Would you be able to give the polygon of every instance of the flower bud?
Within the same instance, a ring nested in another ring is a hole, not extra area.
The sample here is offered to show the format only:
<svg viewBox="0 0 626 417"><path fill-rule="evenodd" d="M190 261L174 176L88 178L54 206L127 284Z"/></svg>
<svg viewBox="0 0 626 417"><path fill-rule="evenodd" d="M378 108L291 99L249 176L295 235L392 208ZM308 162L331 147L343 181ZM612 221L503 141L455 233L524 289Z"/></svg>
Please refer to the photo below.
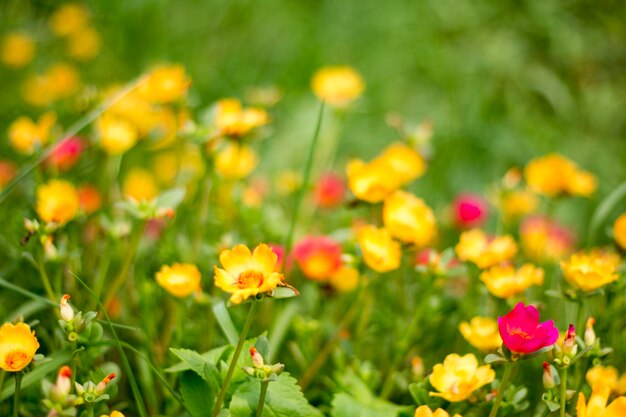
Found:
<svg viewBox="0 0 626 417"><path fill-rule="evenodd" d="M577 345L575 339L576 334L574 325L570 324L565 338L562 345L562 351L565 356L571 357L575 356L577 349Z"/></svg>
<svg viewBox="0 0 626 417"><path fill-rule="evenodd" d="M63 320L67 322L71 321L74 317L74 313L73 308L69 305L68 300L70 299L70 295L69 294L65 294L62 298L60 304L60 313Z"/></svg>
<svg viewBox="0 0 626 417"><path fill-rule="evenodd" d="M72 372L70 366L63 366L59 371L57 378L55 388L56 386L56 392L63 395L69 395L71 388L71 378Z"/></svg>
<svg viewBox="0 0 626 417"><path fill-rule="evenodd" d="M596 340L596 335L593 326L595 323L595 319L592 317L588 318L588 319L586 323L586 327L584 335L584 339L586 346L590 346L594 344Z"/></svg>
<svg viewBox="0 0 626 417"><path fill-rule="evenodd" d="M280 375L283 371L285 367L285 365L281 363L277 363L273 365L271 371L277 375Z"/></svg>
<svg viewBox="0 0 626 417"><path fill-rule="evenodd" d="M543 377L543 382L544 388L548 390L554 388L556 384L554 378L550 364L544 361L543 364L543 370L544 368Z"/></svg>
<svg viewBox="0 0 626 417"><path fill-rule="evenodd" d="M251 347L250 350L250 356L251 354L253 364L255 368L262 368L264 365L264 361L262 355L257 351L255 347Z"/></svg>
<svg viewBox="0 0 626 417"><path fill-rule="evenodd" d="M95 389L96 394L100 395L100 394L104 393L109 382L116 376L115 373L110 373L112 374L107 375L103 380L98 383Z"/></svg>

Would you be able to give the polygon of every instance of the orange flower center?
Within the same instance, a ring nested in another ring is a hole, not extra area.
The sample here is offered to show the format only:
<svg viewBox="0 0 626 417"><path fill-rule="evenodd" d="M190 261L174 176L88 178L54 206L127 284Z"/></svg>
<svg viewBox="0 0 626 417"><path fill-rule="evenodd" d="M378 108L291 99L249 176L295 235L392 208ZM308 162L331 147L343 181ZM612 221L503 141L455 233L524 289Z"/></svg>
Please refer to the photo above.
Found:
<svg viewBox="0 0 626 417"><path fill-rule="evenodd" d="M262 273L254 270L248 270L243 272L238 276L236 284L238 288L242 289L249 288L260 288L264 281L264 277Z"/></svg>
<svg viewBox="0 0 626 417"><path fill-rule="evenodd" d="M19 371L25 367L29 362L29 358L25 352L21 351L14 351L8 353L5 358L5 364L7 368L13 371Z"/></svg>
<svg viewBox="0 0 626 417"><path fill-rule="evenodd" d="M509 335L521 337L522 338L528 340L532 339L532 336L531 336L520 328L512 328L514 329L509 329Z"/></svg>

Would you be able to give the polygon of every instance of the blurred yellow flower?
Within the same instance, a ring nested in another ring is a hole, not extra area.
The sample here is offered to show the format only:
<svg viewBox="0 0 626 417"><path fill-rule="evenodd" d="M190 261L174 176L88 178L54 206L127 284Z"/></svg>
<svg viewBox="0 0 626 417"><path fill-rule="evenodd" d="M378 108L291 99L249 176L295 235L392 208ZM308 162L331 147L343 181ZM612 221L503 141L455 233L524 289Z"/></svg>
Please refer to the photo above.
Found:
<svg viewBox="0 0 626 417"><path fill-rule="evenodd" d="M329 106L342 108L347 106L362 95L365 88L364 82L359 73L350 67L344 66L342 67L326 67L322 68L315 73L312 79L312 88L315 95L321 100L325 101Z"/></svg>
<svg viewBox="0 0 626 417"><path fill-rule="evenodd" d="M481 317L477 316L472 318L469 323L464 321L459 326L459 330L464 338L473 346L480 351L487 352L494 351L502 345L502 340L500 336L497 321L488 317Z"/></svg>
<svg viewBox="0 0 626 417"><path fill-rule="evenodd" d="M51 131L56 121L56 114L52 112L48 112L39 117L37 123L27 117L23 116L14 121L9 127L8 135L12 147L18 152L22 154L31 154L37 149L42 147L48 143Z"/></svg>
<svg viewBox="0 0 626 417"><path fill-rule="evenodd" d="M179 100L186 95L187 91L191 85L191 81L188 77L184 68L180 65L170 65L166 66L160 66L155 68L147 75L147 79L139 87L139 93L148 100L159 104L171 103Z"/></svg>
<svg viewBox="0 0 626 417"><path fill-rule="evenodd" d="M587 292L593 291L620 278L617 270L622 260L617 254L610 252L595 249L588 253L583 252L579 252L572 255L566 260L560 263L563 274L566 281L573 286Z"/></svg>
<svg viewBox="0 0 626 417"><path fill-rule="evenodd" d="M450 402L455 402L462 401L470 397L473 392L482 386L492 382L495 377L495 373L489 365L479 367L476 357L472 354L468 354L462 357L457 354L450 354L444 360L443 364L438 364L434 366L433 371L429 378L431 385L439 392L430 392L430 396L439 396Z"/></svg>
<svg viewBox="0 0 626 417"><path fill-rule="evenodd" d="M0 60L7 66L13 68L20 68L25 66L31 62L35 54L35 42L29 34L22 32L13 32L7 34L3 37L0 52Z"/></svg>
<svg viewBox="0 0 626 417"><path fill-rule="evenodd" d="M95 125L100 145L104 151L111 155L117 155L125 152L135 145L138 138L138 133L136 127L126 119L109 113L105 113L96 121Z"/></svg>
<svg viewBox="0 0 626 417"><path fill-rule="evenodd" d="M123 193L125 197L133 199L137 201L147 200L151 200L157 196L159 191L153 175L150 171L139 168L133 168L126 176L123 183Z"/></svg>
<svg viewBox="0 0 626 417"><path fill-rule="evenodd" d="M274 182L275 184L276 192L281 195L288 195L295 192L299 189L302 184L302 176L300 172L292 170L285 170L278 173L276 178Z"/></svg>
<svg viewBox="0 0 626 417"><path fill-rule="evenodd" d="M528 190L516 190L512 191L504 192L500 200L500 206L503 216L506 221L510 221L512 220L534 212L539 205L539 199L536 194Z"/></svg>
<svg viewBox="0 0 626 417"><path fill-rule="evenodd" d="M362 252L364 261L368 267L378 272L387 272L399 268L401 261L401 251L400 244L393 239L390 232L384 228L377 228L372 225L360 226L357 232L357 239Z"/></svg>
<svg viewBox="0 0 626 417"><path fill-rule="evenodd" d="M555 221L543 216L532 216L525 219L522 223L520 229L520 234L521 244L524 254L530 259L537 262L555 262L561 260L572 252L575 246L575 239L573 233L568 229L560 225Z"/></svg>
<svg viewBox="0 0 626 417"><path fill-rule="evenodd" d="M55 35L64 37L75 33L85 28L89 23L90 18L87 10L83 5L76 3L65 3L50 16L49 25L52 31Z"/></svg>
<svg viewBox="0 0 626 417"><path fill-rule="evenodd" d="M238 99L228 98L219 101L216 106L215 123L220 135L226 136L237 137L244 136L256 128L266 125L269 121L269 116L265 110L257 108L243 108L241 103Z"/></svg>
<svg viewBox="0 0 626 417"><path fill-rule="evenodd" d="M94 58L99 54L101 46L101 37L97 30L91 27L87 27L70 35L68 39L68 46L67 44L68 55L79 60L89 60Z"/></svg>
<svg viewBox="0 0 626 417"><path fill-rule="evenodd" d="M562 194L589 196L594 192L597 187L595 176L585 171L580 170L574 162L556 153L552 153L535 159L529 162L524 169L524 175L527 183L532 190L546 195L552 197Z"/></svg>
<svg viewBox="0 0 626 417"><path fill-rule="evenodd" d="M521 294L528 288L533 285L542 285L544 280L544 270L527 263L517 270L513 265L496 265L481 273L480 278L486 285L490 293L497 297L506 299Z"/></svg>
<svg viewBox="0 0 626 417"><path fill-rule="evenodd" d="M46 75L38 74L34 74L27 77L22 84L21 93L24 100L29 104L36 107L44 107L49 105L55 101L56 97L53 91L52 80Z"/></svg>
<svg viewBox="0 0 626 417"><path fill-rule="evenodd" d="M611 404L607 405L610 393L610 389L604 385L600 384L592 387L592 393L588 403L585 403L585 397L583 393L579 393L577 408L577 417L621 417L626 416L626 397L621 396L615 399Z"/></svg>
<svg viewBox="0 0 626 417"><path fill-rule="evenodd" d="M404 191L396 191L385 199L383 209L383 220L385 226L392 236L406 243L412 243L419 247L424 247L432 243L436 236L437 230L436 219L431 209L422 200L411 194Z"/></svg>
<svg viewBox="0 0 626 417"><path fill-rule="evenodd" d="M152 170L158 182L165 185L172 185L177 175L181 170L181 176L186 179L197 178L203 175L205 169L204 162L197 146L188 142L184 147L182 155L173 150L161 152L155 156L152 162Z"/></svg>
<svg viewBox="0 0 626 417"><path fill-rule="evenodd" d="M518 249L516 244L512 237L508 235L490 238L480 229L472 229L461 234L459 243L456 245L455 250L460 260L465 261L470 261L476 264L479 268L484 269L497 264L508 261L514 257Z"/></svg>
<svg viewBox="0 0 626 417"><path fill-rule="evenodd" d="M215 275L215 285L225 291L231 293L230 302L234 304L238 304L247 299L256 295L270 292L283 283L283 275L275 271L277 260L277 255L267 244L259 244L252 253L245 245L237 245L231 250L224 250L220 255L220 262L225 269L214 267Z"/></svg>
<svg viewBox="0 0 626 417"><path fill-rule="evenodd" d="M353 291L357 287L359 280L359 272L355 267L345 266L342 266L330 276L329 281L333 288L340 292L348 292Z"/></svg>
<svg viewBox="0 0 626 417"><path fill-rule="evenodd" d="M425 405L418 407L415 411L414 417L449 417L449 413L441 408L437 409L433 412L428 406ZM452 417L462 417L460 414L456 414Z"/></svg>
<svg viewBox="0 0 626 417"><path fill-rule="evenodd" d="M587 371L586 380L590 387L594 387L599 384L607 386L612 391L619 395L622 395L626 393L626 374L622 374L620 378L617 368L610 366L603 366L599 365L591 368Z"/></svg>
<svg viewBox="0 0 626 417"><path fill-rule="evenodd" d="M36 210L39 218L45 222L53 222L62 225L68 222L75 216L79 209L79 197L76 188L70 183L63 180L53 179L48 182L37 187L36 193L37 197Z"/></svg>
<svg viewBox="0 0 626 417"><path fill-rule="evenodd" d="M47 77L50 81L50 91L55 99L60 99L68 97L77 92L81 84L80 77L77 69L72 65L64 63L55 63L47 69L43 76Z"/></svg>
<svg viewBox="0 0 626 417"><path fill-rule="evenodd" d="M397 178L401 185L405 185L411 182L417 178L423 175L426 170L426 164L422 156L416 150L405 144L400 142L392 144L385 148L378 158L384 162L388 167L388 175L392 175Z"/></svg>
<svg viewBox="0 0 626 417"><path fill-rule="evenodd" d="M613 236L618 245L624 250L626 250L626 213L622 213L616 220L613 226Z"/></svg>
<svg viewBox="0 0 626 417"><path fill-rule="evenodd" d="M34 333L26 323L19 323L15 325L10 323L5 323L0 328L0 368L7 372L17 372L21 370L31 363L39 346L40 346Z"/></svg>
<svg viewBox="0 0 626 417"><path fill-rule="evenodd" d="M170 266L164 264L157 273L155 277L158 284L173 296L181 298L187 297L192 294L200 292L201 277L201 273L195 265L186 263L175 263Z"/></svg>
<svg viewBox="0 0 626 417"><path fill-rule="evenodd" d="M125 417L121 412L117 411L113 411L110 415L103 415L99 417Z"/></svg>
<svg viewBox="0 0 626 417"><path fill-rule="evenodd" d="M216 155L215 162L215 169L222 177L230 179L241 179L247 177L254 169L258 163L258 159L255 153L252 149L245 145L237 143L230 143Z"/></svg>

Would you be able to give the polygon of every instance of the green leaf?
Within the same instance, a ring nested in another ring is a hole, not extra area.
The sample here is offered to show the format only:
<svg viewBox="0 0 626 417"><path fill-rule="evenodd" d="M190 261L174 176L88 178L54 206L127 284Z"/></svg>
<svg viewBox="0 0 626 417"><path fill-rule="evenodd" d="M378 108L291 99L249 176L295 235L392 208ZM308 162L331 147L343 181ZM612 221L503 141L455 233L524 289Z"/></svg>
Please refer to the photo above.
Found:
<svg viewBox="0 0 626 417"><path fill-rule="evenodd" d="M487 364L499 364L508 363L507 359L497 354L492 353L487 355L484 359L484 363Z"/></svg>
<svg viewBox="0 0 626 417"><path fill-rule="evenodd" d="M239 339L239 335L225 305L224 301L217 297L213 297L211 304L212 304L212 310L219 325L230 344L235 345L237 344Z"/></svg>
<svg viewBox="0 0 626 417"><path fill-rule="evenodd" d="M204 367L206 363L217 365L221 360L226 359L234 348L229 345L225 345L201 354L191 350L185 349L170 348L170 351L183 361L164 370L167 372L180 372L188 370L195 370L201 377L204 373Z"/></svg>
<svg viewBox="0 0 626 417"><path fill-rule="evenodd" d="M321 417L324 415L318 410L310 405L302 393L294 378L292 378L288 373L284 373L279 376L277 381L269 383L263 411L263 417ZM256 414L256 410L260 393L260 382L255 380L250 380L240 386L233 396L230 405L230 412L232 417L254 417Z"/></svg>
<svg viewBox="0 0 626 417"><path fill-rule="evenodd" d="M186 371L181 374L179 381L180 385L180 392L186 408L191 413L192 417L210 417L217 392L201 376L194 372L190 371Z"/></svg>
<svg viewBox="0 0 626 417"><path fill-rule="evenodd" d="M265 362L266 363L270 363L271 359L270 357L269 342L267 338L268 337L261 335L263 336L259 336L256 342L255 347L257 351L261 354Z"/></svg>
<svg viewBox="0 0 626 417"><path fill-rule="evenodd" d="M279 299L284 298L291 298L297 296L299 293L292 288L286 287L278 287L273 290L272 289L271 297Z"/></svg>
<svg viewBox="0 0 626 417"><path fill-rule="evenodd" d="M186 193L184 188L175 188L164 192L159 195L156 200L156 204L157 208L175 208L182 202L184 198Z"/></svg>
<svg viewBox="0 0 626 417"><path fill-rule="evenodd" d="M427 404L429 399L429 393L427 389L423 385L423 383L413 383L409 385L409 391L414 400L415 400L416 406L419 406Z"/></svg>
<svg viewBox="0 0 626 417"><path fill-rule="evenodd" d="M346 393L337 393L332 400L332 408L331 417L397 417L403 408L378 398L373 398L366 402L357 399Z"/></svg>
<svg viewBox="0 0 626 417"><path fill-rule="evenodd" d="M599 203L592 216L588 234L588 245L593 246L597 232L600 226L610 214L615 207L626 197L626 181L619 185L616 189Z"/></svg>

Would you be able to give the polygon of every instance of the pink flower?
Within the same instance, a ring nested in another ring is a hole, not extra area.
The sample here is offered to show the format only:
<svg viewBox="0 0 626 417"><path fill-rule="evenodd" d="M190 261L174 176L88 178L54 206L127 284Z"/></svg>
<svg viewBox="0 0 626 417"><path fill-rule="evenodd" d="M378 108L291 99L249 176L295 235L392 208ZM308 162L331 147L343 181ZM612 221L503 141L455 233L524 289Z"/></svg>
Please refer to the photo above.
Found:
<svg viewBox="0 0 626 417"><path fill-rule="evenodd" d="M346 186L343 180L335 174L331 173L327 173L320 178L317 183L314 190L314 200L317 205L322 208L333 208L338 206L343 202L346 192Z"/></svg>
<svg viewBox="0 0 626 417"><path fill-rule="evenodd" d="M60 142L53 150L46 162L50 166L60 171L67 171L76 164L84 147L83 140L79 137L74 136Z"/></svg>
<svg viewBox="0 0 626 417"><path fill-rule="evenodd" d="M537 351L545 347L555 344L559 336L559 332L552 320L550 320L539 324L539 311L532 305L526 306L522 303L518 303L513 310L503 317L498 317L499 332L503 340L504 345L513 352L524 354L529 354Z"/></svg>
<svg viewBox="0 0 626 417"><path fill-rule="evenodd" d="M293 254L304 275L308 278L322 281L330 278L332 274L338 270L341 266L341 245L330 237L322 236L315 237L309 236L299 241L294 247Z"/></svg>
<svg viewBox="0 0 626 417"><path fill-rule="evenodd" d="M483 198L474 194L463 193L457 196L453 203L453 209L454 221L457 226L463 228L468 228L480 226L486 220L488 212L487 204Z"/></svg>

